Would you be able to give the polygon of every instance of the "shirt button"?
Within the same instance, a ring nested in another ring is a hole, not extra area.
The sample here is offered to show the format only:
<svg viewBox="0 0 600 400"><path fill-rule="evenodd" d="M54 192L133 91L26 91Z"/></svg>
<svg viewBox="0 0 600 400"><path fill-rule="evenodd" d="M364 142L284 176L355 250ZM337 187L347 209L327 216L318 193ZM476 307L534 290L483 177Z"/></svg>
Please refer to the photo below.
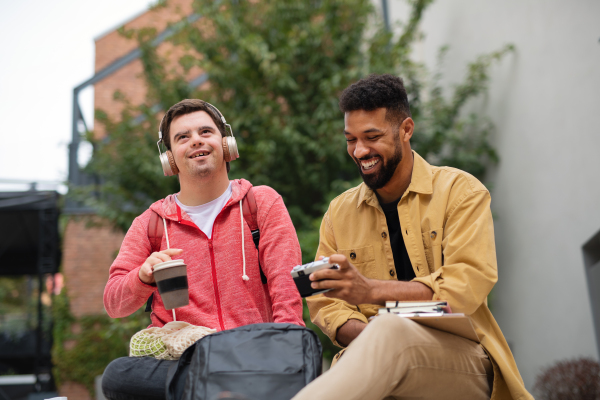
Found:
<svg viewBox="0 0 600 400"><path fill-rule="evenodd" d="M394 277L395 275L395 271L394 270L390 270L390 272L389 270L390 276Z"/></svg>
<svg viewBox="0 0 600 400"><path fill-rule="evenodd" d="M383 239L386 239L387 238L387 234L384 230L381 235Z"/></svg>
<svg viewBox="0 0 600 400"><path fill-rule="evenodd" d="M434 231L430 233L432 234L430 235L431 239L435 239L437 235L438 234Z"/></svg>
<svg viewBox="0 0 600 400"><path fill-rule="evenodd" d="M356 254L355 252L351 252L350 254L350 258L353 260L357 259L356 258Z"/></svg>

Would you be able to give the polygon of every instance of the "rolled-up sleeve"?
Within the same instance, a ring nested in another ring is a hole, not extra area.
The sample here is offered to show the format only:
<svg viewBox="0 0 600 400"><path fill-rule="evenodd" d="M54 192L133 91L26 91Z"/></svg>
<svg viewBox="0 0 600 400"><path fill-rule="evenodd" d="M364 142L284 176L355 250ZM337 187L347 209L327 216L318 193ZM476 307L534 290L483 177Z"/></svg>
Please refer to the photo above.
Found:
<svg viewBox="0 0 600 400"><path fill-rule="evenodd" d="M306 299L311 317L311 321L321 329L332 341L336 345L340 347L345 347L336 341L336 335L339 328L352 318L368 324L367 318L361 313L357 307L338 299L328 298L322 295L316 295ZM316 258L317 259L321 256L327 257L338 252L334 234L329 217L328 211L323 218L320 229L320 240Z"/></svg>
<svg viewBox="0 0 600 400"><path fill-rule="evenodd" d="M413 280L424 284L432 289L434 293L433 300L443 299L448 301L453 311L469 315L473 313L483 304L498 278L492 214L490 208L491 198L487 190L480 190L462 195L449 210L444 229L444 236L442 241L443 265L431 274L423 277L418 277Z"/></svg>

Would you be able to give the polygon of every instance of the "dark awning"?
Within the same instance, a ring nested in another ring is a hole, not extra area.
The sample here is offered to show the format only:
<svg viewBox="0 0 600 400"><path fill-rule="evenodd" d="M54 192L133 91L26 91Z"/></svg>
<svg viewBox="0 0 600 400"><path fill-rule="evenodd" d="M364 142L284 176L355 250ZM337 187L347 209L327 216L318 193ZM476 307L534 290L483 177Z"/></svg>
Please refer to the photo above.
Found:
<svg viewBox="0 0 600 400"><path fill-rule="evenodd" d="M58 224L59 208L58 210L59 194L54 191L28 191L26 192L0 192L0 275L31 275L41 273L57 273L61 257Z"/></svg>

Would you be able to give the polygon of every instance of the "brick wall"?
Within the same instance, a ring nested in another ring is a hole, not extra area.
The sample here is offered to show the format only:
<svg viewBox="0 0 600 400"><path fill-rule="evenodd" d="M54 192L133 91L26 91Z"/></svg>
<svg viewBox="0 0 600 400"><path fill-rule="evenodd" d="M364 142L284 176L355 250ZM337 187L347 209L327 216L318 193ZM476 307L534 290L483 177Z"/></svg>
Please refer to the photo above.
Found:
<svg viewBox="0 0 600 400"><path fill-rule="evenodd" d="M69 294L71 305L71 312L77 317L87 315L104 313L103 298L103 293L108 277L109 268L118 252L124 236L122 232L116 231L96 217L88 215L71 217L67 225L64 235L63 261L62 265L65 278L65 285Z"/></svg>
<svg viewBox="0 0 600 400"><path fill-rule="evenodd" d="M94 98L95 108L105 111L111 119L118 120L124 104L113 99L114 94L117 89L126 96L128 102L134 106L143 104L146 99L147 90L142 75L143 71L142 62L138 58L95 85L95 93ZM169 0L167 6L151 10L137 17L123 25L125 29L136 29L144 27L153 27L159 33L165 30L170 23L178 22L188 15L192 14L192 0ZM97 72L138 47L137 40L124 38L116 29L96 39L96 54L95 67ZM158 54L170 61L166 69L168 71L172 69L182 71L177 61L186 53L201 57L189 49L175 48L168 42L163 42L158 47ZM104 127L96 121L94 130L96 137L103 137L106 133ZM187 75L190 80L200 75L202 71L198 68L192 68Z"/></svg>
<svg viewBox="0 0 600 400"><path fill-rule="evenodd" d="M89 393L87 389L84 385L73 382L64 382L59 389L59 395L65 397L70 400L93 400Z"/></svg>

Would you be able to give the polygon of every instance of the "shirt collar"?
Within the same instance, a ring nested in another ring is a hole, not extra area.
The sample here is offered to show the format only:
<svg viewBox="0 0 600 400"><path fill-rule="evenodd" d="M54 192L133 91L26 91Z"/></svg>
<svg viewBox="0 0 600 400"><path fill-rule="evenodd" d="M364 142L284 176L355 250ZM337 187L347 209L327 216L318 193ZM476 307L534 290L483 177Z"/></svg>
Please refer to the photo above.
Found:
<svg viewBox="0 0 600 400"><path fill-rule="evenodd" d="M412 150L413 156L413 166L411 182L406 192L412 192L424 194L433 194L433 188L432 180L433 178L431 165L416 152ZM371 189L363 182L360 186L357 201L357 209L364 202L372 206L377 207L379 203L375 192Z"/></svg>

